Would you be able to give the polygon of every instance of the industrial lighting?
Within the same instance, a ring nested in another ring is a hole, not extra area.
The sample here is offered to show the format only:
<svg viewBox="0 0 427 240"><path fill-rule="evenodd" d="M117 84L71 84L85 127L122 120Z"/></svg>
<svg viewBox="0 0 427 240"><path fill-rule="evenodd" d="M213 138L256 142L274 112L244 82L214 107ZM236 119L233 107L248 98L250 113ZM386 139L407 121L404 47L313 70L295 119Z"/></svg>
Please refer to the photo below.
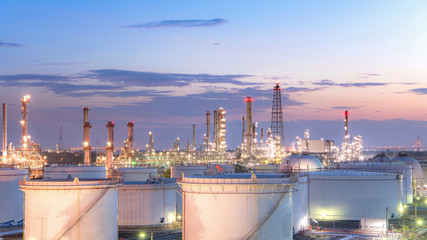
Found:
<svg viewBox="0 0 427 240"><path fill-rule="evenodd" d="M140 239L141 238L145 238L147 236L146 233L142 232L139 234Z"/></svg>
<svg viewBox="0 0 427 240"><path fill-rule="evenodd" d="M423 225L423 222L420 218L417 222L418 225Z"/></svg>
<svg viewBox="0 0 427 240"><path fill-rule="evenodd" d="M177 215L177 220L180 221L182 220L182 216L181 215Z"/></svg>

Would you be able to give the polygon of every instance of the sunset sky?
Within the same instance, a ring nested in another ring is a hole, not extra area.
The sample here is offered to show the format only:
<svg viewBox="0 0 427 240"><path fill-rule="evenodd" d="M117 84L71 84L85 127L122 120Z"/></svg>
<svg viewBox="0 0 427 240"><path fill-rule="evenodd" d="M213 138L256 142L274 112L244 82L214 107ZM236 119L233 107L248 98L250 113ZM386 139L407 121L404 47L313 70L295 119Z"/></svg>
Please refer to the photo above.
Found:
<svg viewBox="0 0 427 240"><path fill-rule="evenodd" d="M58 143L60 126L63 127L65 147L80 147L83 140L83 106L90 106L89 119L93 125L91 145L105 146L107 133L105 125L107 121L116 121L115 136L116 148L120 147L127 134L126 123L135 120L135 146L141 148L148 143L148 132L153 131L156 149L171 148L176 137L180 137L184 147L187 139L192 143L192 124L196 124L197 144L202 144L202 135L206 132L205 113L223 106L227 113L227 144L232 149L241 142L241 119L245 112L244 98L251 95L255 100L253 104L254 118L265 131L270 127L273 87L278 80L282 88L286 140L287 146L309 128L313 139L332 139L339 145L343 140L343 111L350 110L350 135L362 135L365 146L413 145L418 135L427 146L427 1L364 0L350 1L329 0L317 1L177 1L167 0L145 1L28 1L2 0L0 4L0 103L8 103L9 141L19 146L20 128L20 100L23 95L30 94L29 133L45 147L53 147Z"/></svg>

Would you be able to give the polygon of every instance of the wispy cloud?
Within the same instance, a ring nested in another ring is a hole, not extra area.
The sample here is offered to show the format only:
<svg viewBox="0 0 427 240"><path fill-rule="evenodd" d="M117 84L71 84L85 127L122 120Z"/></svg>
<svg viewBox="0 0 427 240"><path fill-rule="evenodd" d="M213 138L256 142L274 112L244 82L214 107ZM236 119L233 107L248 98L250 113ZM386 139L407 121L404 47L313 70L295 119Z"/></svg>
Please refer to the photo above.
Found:
<svg viewBox="0 0 427 240"><path fill-rule="evenodd" d="M331 107L331 109L342 110L358 109L362 107L358 107L352 106L354 107L346 106L333 106L335 107Z"/></svg>
<svg viewBox="0 0 427 240"><path fill-rule="evenodd" d="M205 27L211 27L226 23L228 22L227 20L217 18L219 19L203 19L181 20L166 20L154 22L150 22L132 25L127 25L121 27L125 28L134 28L145 29L164 28L173 27L184 28Z"/></svg>
<svg viewBox="0 0 427 240"><path fill-rule="evenodd" d="M373 82L359 82L353 83L355 82L343 83L337 83L333 81L329 80L320 80L322 81L314 82L313 83L313 84L321 86L326 86L326 87L330 86L347 87L365 87L380 86L389 85L389 83Z"/></svg>
<svg viewBox="0 0 427 240"><path fill-rule="evenodd" d="M414 89L410 89L410 91L418 94L427 94L427 88L418 88Z"/></svg>
<svg viewBox="0 0 427 240"><path fill-rule="evenodd" d="M71 65L82 64L85 62L47 62L43 63L40 63L36 65L43 66L58 66Z"/></svg>
<svg viewBox="0 0 427 240"><path fill-rule="evenodd" d="M284 89L283 88L283 92L288 92L292 93L297 92L311 92L321 90L321 88L312 88L296 87L289 87Z"/></svg>
<svg viewBox="0 0 427 240"><path fill-rule="evenodd" d="M22 47L25 46L19 43L4 42L0 42L0 47Z"/></svg>
<svg viewBox="0 0 427 240"><path fill-rule="evenodd" d="M251 87L256 87L260 84L245 82L245 78L252 76L248 75L222 75L200 74L186 74L143 72L114 69L100 69L98 70L92 70L75 75L63 76L64 75L30 74L0 75L0 86L5 87L17 87L21 86L42 87L52 91L58 95L78 97L99 95L112 97L117 96L121 97L142 95L149 96L166 96L181 97L193 95L200 95L211 92L214 93L236 93Z"/></svg>
<svg viewBox="0 0 427 240"><path fill-rule="evenodd" d="M359 78L365 78L376 77L380 76L380 74L374 73L361 73L363 74L359 74Z"/></svg>

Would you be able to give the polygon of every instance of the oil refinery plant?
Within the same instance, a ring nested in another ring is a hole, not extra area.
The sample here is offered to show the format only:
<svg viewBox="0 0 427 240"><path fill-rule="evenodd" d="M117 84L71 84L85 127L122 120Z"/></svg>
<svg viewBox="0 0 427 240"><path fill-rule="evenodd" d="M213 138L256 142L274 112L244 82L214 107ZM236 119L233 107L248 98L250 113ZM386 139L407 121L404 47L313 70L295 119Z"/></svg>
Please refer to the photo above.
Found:
<svg viewBox="0 0 427 240"><path fill-rule="evenodd" d="M349 128L349 111L344 112L344 135L342 145L326 139L311 139L309 128L293 142L285 136L280 84L276 83L273 88L273 101L270 129L259 128L253 117L255 97L248 96L243 100L247 110L242 117L241 142L235 150L228 149L226 111L222 106L213 111L213 123L211 127L211 110L206 110L206 131L197 145L195 124L192 125L192 142L183 143L178 136L171 150L156 149L154 132L148 132L146 149L135 149L134 125L138 122L130 121L121 127L109 119L105 124L107 135L105 146L94 158L90 135L89 107L83 107L83 142L81 147L74 149L82 153L82 164L72 165L49 164L43 153L41 144L36 142L29 134L29 94L21 99L22 118L21 122L22 132L19 146L9 143L7 137L7 104L3 104L3 147L0 171L0 193L5 197L0 197L0 238L15 235L28 239L155 239L167 236L171 239L286 239L312 239L316 236L331 237L342 237L337 239L404 239L404 233L398 230L401 221L413 221L413 227L421 237L427 230L425 226L427 197L426 166L407 154L401 153L392 158L383 153L373 156L364 156L362 138L359 134L351 139ZM115 128L128 130L122 146L116 145L114 137ZM69 151L59 144L58 152ZM417 207L423 209L417 216Z"/></svg>

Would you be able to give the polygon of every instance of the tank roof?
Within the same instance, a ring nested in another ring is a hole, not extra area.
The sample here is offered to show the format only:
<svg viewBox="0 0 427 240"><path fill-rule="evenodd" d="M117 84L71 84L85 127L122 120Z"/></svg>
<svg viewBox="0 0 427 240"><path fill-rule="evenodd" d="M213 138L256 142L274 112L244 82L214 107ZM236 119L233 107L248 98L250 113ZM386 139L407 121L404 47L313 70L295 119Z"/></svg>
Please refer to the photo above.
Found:
<svg viewBox="0 0 427 240"><path fill-rule="evenodd" d="M323 166L319 159L313 156L309 155L290 155L283 159L282 163L280 165L279 169L283 170L287 168L297 169L304 170L314 170L321 169L324 167Z"/></svg>

